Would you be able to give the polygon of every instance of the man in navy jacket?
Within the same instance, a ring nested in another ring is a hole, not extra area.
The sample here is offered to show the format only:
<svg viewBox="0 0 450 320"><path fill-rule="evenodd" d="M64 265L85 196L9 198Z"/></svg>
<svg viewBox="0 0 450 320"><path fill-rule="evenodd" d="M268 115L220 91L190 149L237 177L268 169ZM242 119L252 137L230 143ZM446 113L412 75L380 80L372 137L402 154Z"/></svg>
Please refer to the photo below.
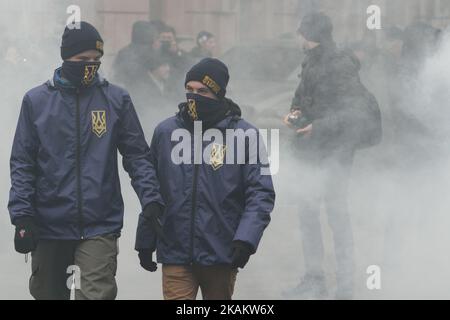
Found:
<svg viewBox="0 0 450 320"><path fill-rule="evenodd" d="M76 291L76 299L115 299L117 291L115 276L117 265L117 242L123 223L123 204L118 173L117 150L121 153L125 170L129 173L133 186L144 209L150 202L161 201L152 189L158 186L151 178L155 176L149 155L149 149L129 95L125 90L111 84L97 74L103 52L103 41L96 29L86 22L81 22L80 28L71 29L66 27L62 38L61 53L64 63L54 73L53 79L27 92L24 97L13 144L10 164L12 185L8 207L12 222L16 226L15 247L19 253L32 252L32 273L29 290L35 299L69 299L70 292L66 283L69 271L74 273Z"/></svg>
<svg viewBox="0 0 450 320"><path fill-rule="evenodd" d="M269 222L275 199L271 176L263 169L268 169L267 156L263 143L259 142L259 132L241 117L241 111L235 103L224 96L229 78L227 67L218 59L204 58L187 73L185 82L187 101L179 106L180 111L174 116L160 123L155 129L150 148L151 161L156 171L159 186L153 189L155 199L163 199L151 203L148 210L140 214L136 243L142 267L150 271L156 271L156 264L151 257L157 249L157 261L163 264L163 294L165 299L195 299L200 287L204 299L231 299L233 292L238 267L243 268L249 259L256 251L264 230ZM221 139L208 142L206 138L209 132L221 136ZM246 133L248 138L244 144L238 143L239 135ZM231 145L227 129L233 132ZM188 138L179 140L173 136ZM181 154L182 162L176 157ZM238 153L241 146L244 150Z"/></svg>

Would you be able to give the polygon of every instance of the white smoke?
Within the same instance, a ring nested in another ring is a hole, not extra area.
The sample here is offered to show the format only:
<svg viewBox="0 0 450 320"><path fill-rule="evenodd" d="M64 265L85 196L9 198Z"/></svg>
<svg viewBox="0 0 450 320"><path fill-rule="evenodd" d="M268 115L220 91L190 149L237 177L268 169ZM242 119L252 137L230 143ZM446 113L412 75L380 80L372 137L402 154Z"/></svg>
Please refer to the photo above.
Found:
<svg viewBox="0 0 450 320"><path fill-rule="evenodd" d="M398 85L401 106L406 114L417 119L425 128L417 128L417 135L405 146L394 143L396 122L385 121L388 139L380 146L358 152L353 170L349 200L349 206L353 224L356 264L355 282L356 298L372 299L381 298L450 298L448 287L450 283L450 236L448 231L450 224L449 206L450 170L449 126L450 118L450 37L446 35L438 51L429 57L424 66L406 87ZM0 204L4 212L0 216L0 299L29 299L28 282L31 266L24 263L24 256L13 252L13 230L6 211L9 187L9 156L20 105L23 94L32 87L41 84L52 75L53 70L60 63L59 50L60 37L67 17L66 6L79 1L26 0L0 1L3 42L17 49L19 61L14 68L3 68L0 86L2 100L0 170L3 181L0 185ZM308 187L308 181L298 181L295 176L289 175L299 164L281 152L281 171L285 172L274 177L277 194L277 203L257 254L252 257L247 267L239 273L234 298L239 299L280 299L283 290L297 283L303 271L296 189ZM129 182L128 176L121 169L121 178L125 204L125 223L120 245L118 275L119 299L162 299L161 272L149 273L140 268L137 256L133 249L139 204ZM323 229L326 248L325 264L330 288L333 284L334 260L330 229L322 212ZM366 267L378 264L381 268L382 290L369 291L366 287ZM390 108L382 104L383 118L389 118ZM44 31L47 41L41 41ZM289 110L289 105L279 107Z"/></svg>

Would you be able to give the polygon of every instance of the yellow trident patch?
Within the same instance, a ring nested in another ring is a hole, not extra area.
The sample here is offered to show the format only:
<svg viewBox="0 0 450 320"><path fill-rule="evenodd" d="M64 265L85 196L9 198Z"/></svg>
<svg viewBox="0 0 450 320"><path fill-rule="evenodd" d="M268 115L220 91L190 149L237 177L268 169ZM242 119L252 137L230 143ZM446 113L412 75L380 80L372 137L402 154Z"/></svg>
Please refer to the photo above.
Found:
<svg viewBox="0 0 450 320"><path fill-rule="evenodd" d="M85 85L87 85L93 81L97 71L98 67L97 65L86 65L85 68L84 72L84 76L82 82Z"/></svg>
<svg viewBox="0 0 450 320"><path fill-rule="evenodd" d="M92 131L96 134L98 138L101 138L106 131L107 130L106 117L106 111L104 110L96 110L91 112L92 122Z"/></svg>
<svg viewBox="0 0 450 320"><path fill-rule="evenodd" d="M222 145L214 143L212 146L211 151L210 163L213 169L216 170L223 166L224 162L226 147L226 145Z"/></svg>
<svg viewBox="0 0 450 320"><path fill-rule="evenodd" d="M198 115L197 113L195 100L189 99L188 102L188 113L189 115L194 121L198 119Z"/></svg>

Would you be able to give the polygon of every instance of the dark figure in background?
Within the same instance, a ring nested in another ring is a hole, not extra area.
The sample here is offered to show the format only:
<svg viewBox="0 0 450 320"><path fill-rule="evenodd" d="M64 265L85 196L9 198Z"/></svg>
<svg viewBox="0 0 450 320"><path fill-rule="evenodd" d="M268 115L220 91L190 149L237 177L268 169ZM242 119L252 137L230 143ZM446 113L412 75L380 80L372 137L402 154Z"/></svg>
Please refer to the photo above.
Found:
<svg viewBox="0 0 450 320"><path fill-rule="evenodd" d="M166 104L169 102L165 101L169 98L170 93L170 89L167 84L170 77L170 73L171 69L169 63L167 59L159 55L155 55L149 58L145 67L148 71L147 72L151 85L149 85L147 91L149 98L155 102L158 106L162 104Z"/></svg>
<svg viewBox="0 0 450 320"><path fill-rule="evenodd" d="M389 76L398 75L400 69L401 59L401 55L403 43L403 31L399 28L394 26L386 29L383 35L384 40L380 49L382 57L382 60L385 64L384 68L389 74Z"/></svg>
<svg viewBox="0 0 450 320"><path fill-rule="evenodd" d="M156 30L157 30L158 37L158 41L161 33L167 26L167 25L164 21L160 20L152 20L149 22L152 27ZM160 50L161 44L160 42L158 48L155 48L155 50Z"/></svg>
<svg viewBox="0 0 450 320"><path fill-rule="evenodd" d="M119 51L113 64L113 79L118 83L123 85L128 88L134 85L140 78L145 76L142 66L151 54L160 48L158 29L148 21L138 21L134 23L132 31L132 39L130 44Z"/></svg>
<svg viewBox="0 0 450 320"><path fill-rule="evenodd" d="M137 112L144 126L144 130L147 137L151 137L154 127L160 120L169 116L171 108L167 108L173 101L172 91L168 83L170 76L171 69L167 58L164 57L159 54L152 54L142 66L145 71L145 75L140 81L130 88L130 92L135 102Z"/></svg>
<svg viewBox="0 0 450 320"><path fill-rule="evenodd" d="M435 52L439 43L442 31L433 27L432 26L422 22L414 22L407 27L403 32L402 40L403 38L402 56L404 64L404 67L412 72L417 72L425 61L426 57Z"/></svg>
<svg viewBox="0 0 450 320"><path fill-rule="evenodd" d="M353 53L357 57L361 64L361 69L359 73L362 81L364 85L365 85L371 90L378 85L378 82L385 82L384 76L385 74L383 56L380 49L377 45L377 41L375 37L373 32L366 32L361 40L349 44L349 48Z"/></svg>
<svg viewBox="0 0 450 320"><path fill-rule="evenodd" d="M300 209L301 234L306 271L299 285L295 288L284 292L286 297L305 298L325 298L328 294L323 266L324 252L320 220L320 207L323 200L333 235L337 266L336 275L337 282L336 299L351 299L353 295L354 260L352 227L347 206L347 192L355 148L377 144L381 135L381 122L378 106L375 99L360 82L358 73L360 65L356 57L349 52L338 50L332 37L332 24L330 18L320 13L314 13L303 18L298 32L303 38L306 57L302 65L301 80L292 102L291 112L284 120L286 125L296 130L296 156L299 160L299 184L296 188Z"/></svg>
<svg viewBox="0 0 450 320"><path fill-rule="evenodd" d="M403 30L394 27L389 29L387 35L390 40L383 56L385 77L383 82L387 96L386 100L389 108L389 115L386 119L387 137L392 136L388 141L392 141L393 151L402 153L409 156L394 158L401 159L399 165L404 168L407 162L412 161L411 165L415 166L414 162L420 159L426 159L430 153L437 152L428 148L433 144L426 140L434 136L433 130L429 129L421 116L421 111L424 107L419 105L414 95L404 95L409 92L414 93L423 86L419 81L421 72L425 66L427 59L438 50L442 34L441 30L422 22L414 22Z"/></svg>
<svg viewBox="0 0 450 320"><path fill-rule="evenodd" d="M175 28L166 25L160 29L159 39L161 44L160 52L168 61L171 68L171 74L169 80L169 82L172 88L182 88L174 92L177 98L177 101L180 101L184 96L183 86L184 76L192 64L189 55L185 51L180 49L177 42Z"/></svg>
<svg viewBox="0 0 450 320"><path fill-rule="evenodd" d="M213 57L214 49L215 51L216 43L215 38L213 34L207 31L203 31L199 32L196 39L196 43L197 45L192 49L190 53L191 57L195 62L199 61L204 58Z"/></svg>
<svg viewBox="0 0 450 320"><path fill-rule="evenodd" d="M441 114L438 105L424 105L420 98L424 84L423 71L427 69L427 63L438 50L443 31L423 22L413 22L403 30L395 28L395 36L397 40L398 69L395 74L391 71L386 85L389 95L390 116L386 120L386 141L390 142L390 150L384 151L384 156L393 159L391 166L393 181L401 181L400 190L397 195L400 199L406 195L411 199L423 196L421 192L426 189L429 182L436 179L428 174L422 175L409 173L407 168L415 168L419 173L422 168L430 168L437 165L435 160L443 157L441 146L442 137L439 132L439 124L435 120L431 121L427 118L426 113ZM423 230L418 225L431 218L430 212L426 212L415 201L406 201L400 205L400 201L390 210L385 210L386 220L384 255L384 260L381 269L385 270L384 279L394 279L398 281L398 275L394 270L399 270L400 266L408 265L409 261L405 248L409 247L409 238L398 238L398 234L403 232L406 227L416 231L418 237L424 237ZM398 213L398 211L408 212L408 219ZM420 185L420 196L415 189L415 185Z"/></svg>
<svg viewBox="0 0 450 320"><path fill-rule="evenodd" d="M160 50L161 54L166 55L170 60L172 66L177 69L185 69L189 68L189 59L187 53L183 50L179 48L176 37L176 32L174 28L170 26L166 25L161 31L160 29L159 39L161 44L161 48Z"/></svg>

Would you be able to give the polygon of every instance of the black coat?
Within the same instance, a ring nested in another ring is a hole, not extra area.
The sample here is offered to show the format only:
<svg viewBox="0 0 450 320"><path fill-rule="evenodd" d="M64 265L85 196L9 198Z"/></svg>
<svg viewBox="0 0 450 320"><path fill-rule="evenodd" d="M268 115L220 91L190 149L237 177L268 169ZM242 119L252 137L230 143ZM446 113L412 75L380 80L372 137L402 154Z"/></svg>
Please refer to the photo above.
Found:
<svg viewBox="0 0 450 320"><path fill-rule="evenodd" d="M113 79L118 83L128 88L134 85L146 76L146 68L144 68L145 64L148 59L148 57L154 53L150 46L146 45L131 43L131 44L123 48L118 52L113 64Z"/></svg>
<svg viewBox="0 0 450 320"><path fill-rule="evenodd" d="M350 52L337 49L335 44L331 42L322 44L308 52L302 65L301 80L292 102L292 108L299 108L302 112L312 123L312 135L308 138L303 136L300 140L302 145L310 152L315 152L322 156L330 155L343 150L351 151L366 144L371 145L376 144L381 137L381 118L376 100L367 90L361 82L359 76L360 63L358 59Z"/></svg>

